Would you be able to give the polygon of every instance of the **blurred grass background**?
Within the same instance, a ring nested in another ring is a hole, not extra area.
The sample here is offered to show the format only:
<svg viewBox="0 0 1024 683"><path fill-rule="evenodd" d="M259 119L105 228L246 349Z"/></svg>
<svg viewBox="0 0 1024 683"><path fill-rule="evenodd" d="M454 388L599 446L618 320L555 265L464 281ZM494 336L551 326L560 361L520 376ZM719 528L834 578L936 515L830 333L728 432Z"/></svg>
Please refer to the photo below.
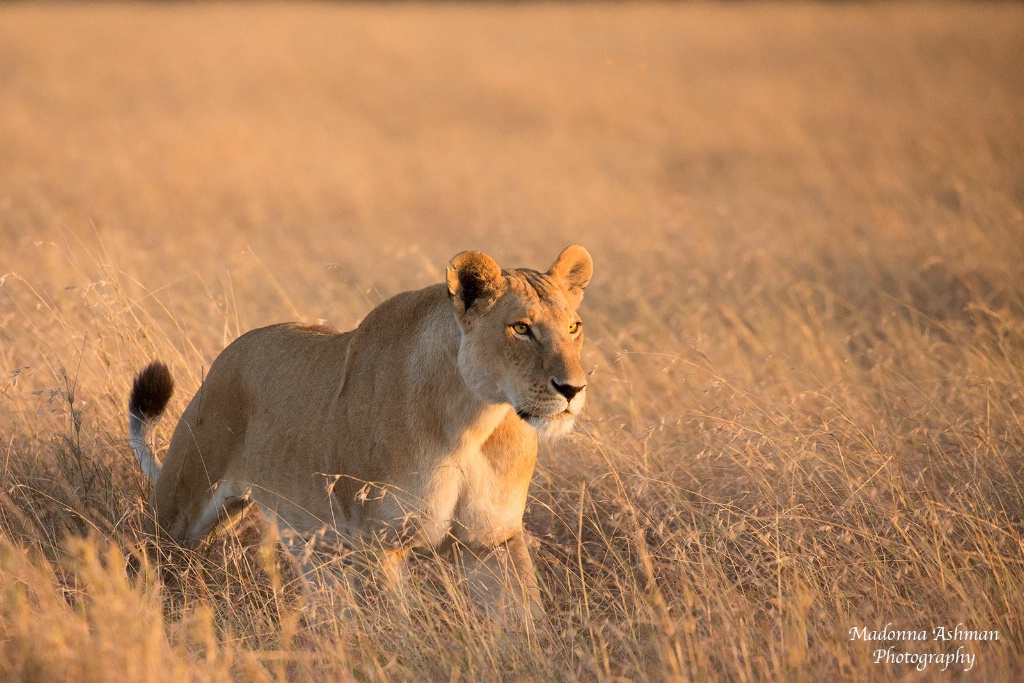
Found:
<svg viewBox="0 0 1024 683"><path fill-rule="evenodd" d="M1018 4L318 4L15 4L0 6L0 675L25 680L404 679L729 680L930 678L939 672L873 663L873 645L849 640L849 628L969 626L1001 632L997 643L968 643L982 680L1008 680L1021 666L1024 390L1024 6ZM576 242L592 251L597 268L584 305L593 393L576 436L543 449L527 516L551 618L531 639L510 637L425 577L408 604L311 619L252 521L238 534L179 560L171 578L126 579L122 556L136 548L146 485L126 447L125 404L131 374L154 356L170 361L180 387L157 437L160 446L218 350L251 327L297 318L350 328L386 296L439 281L451 254L482 248L504 265L545 268L564 245ZM908 646L931 653L956 649L934 642Z"/></svg>

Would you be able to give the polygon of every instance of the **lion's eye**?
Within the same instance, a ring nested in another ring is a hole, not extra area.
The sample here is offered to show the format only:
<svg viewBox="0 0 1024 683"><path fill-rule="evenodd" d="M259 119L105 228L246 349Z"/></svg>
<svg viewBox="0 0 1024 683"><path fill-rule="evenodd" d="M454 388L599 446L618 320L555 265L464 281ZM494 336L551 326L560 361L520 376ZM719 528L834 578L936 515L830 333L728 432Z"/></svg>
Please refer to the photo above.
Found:
<svg viewBox="0 0 1024 683"><path fill-rule="evenodd" d="M582 327L582 323L580 321L576 321L570 325L568 330L570 335L574 335L578 333Z"/></svg>
<svg viewBox="0 0 1024 683"><path fill-rule="evenodd" d="M523 322L517 322L511 326L514 332L519 335L528 335L530 332L530 327L527 323Z"/></svg>

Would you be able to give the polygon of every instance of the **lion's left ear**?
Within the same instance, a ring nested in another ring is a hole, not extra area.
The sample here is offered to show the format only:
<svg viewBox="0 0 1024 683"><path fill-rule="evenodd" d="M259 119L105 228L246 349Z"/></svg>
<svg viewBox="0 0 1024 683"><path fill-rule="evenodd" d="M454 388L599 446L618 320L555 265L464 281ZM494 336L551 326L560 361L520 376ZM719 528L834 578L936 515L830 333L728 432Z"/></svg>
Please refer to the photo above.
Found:
<svg viewBox="0 0 1024 683"><path fill-rule="evenodd" d="M593 263L589 252L580 245L572 245L563 250L549 270L547 274L560 283L566 294L569 303L575 309L580 305L585 289L593 274Z"/></svg>

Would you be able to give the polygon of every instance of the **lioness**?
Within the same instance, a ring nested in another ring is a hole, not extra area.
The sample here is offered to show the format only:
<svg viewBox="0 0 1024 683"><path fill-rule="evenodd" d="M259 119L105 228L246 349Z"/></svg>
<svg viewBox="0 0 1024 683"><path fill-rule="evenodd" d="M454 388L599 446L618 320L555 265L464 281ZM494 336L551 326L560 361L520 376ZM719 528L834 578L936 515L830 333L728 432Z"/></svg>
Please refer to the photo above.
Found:
<svg viewBox="0 0 1024 683"><path fill-rule="evenodd" d="M161 467L147 444L147 433L166 407L174 386L167 366L154 361L135 378L129 403L129 430L133 451L144 472L156 483L150 502L156 532L187 546L197 544L216 528L228 524L254 501L283 529L300 537L382 548L395 578L400 578L410 549L456 547L467 566L474 593L485 602L540 612L539 592L521 521L536 459L538 436L558 436L570 430L586 399L586 376L579 360L585 332L576 312L592 274L592 258L582 246L566 247L546 274L528 269L503 270L485 253L469 251L457 255L448 263L446 283L396 295L373 309L356 329L344 333L322 326L279 324L250 331L230 344L212 364L207 377L179 420Z"/></svg>

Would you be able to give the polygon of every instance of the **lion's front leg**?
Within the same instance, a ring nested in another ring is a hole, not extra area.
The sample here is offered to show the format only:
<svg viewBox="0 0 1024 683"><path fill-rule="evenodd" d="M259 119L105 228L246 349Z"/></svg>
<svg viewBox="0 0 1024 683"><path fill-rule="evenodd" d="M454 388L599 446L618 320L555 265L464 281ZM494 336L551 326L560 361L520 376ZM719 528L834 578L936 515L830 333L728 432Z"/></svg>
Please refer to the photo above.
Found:
<svg viewBox="0 0 1024 683"><path fill-rule="evenodd" d="M353 555L354 576L360 597L364 599L371 594L385 596L391 599L403 599L408 581L408 558L411 550L405 547L387 548L374 545L367 545L356 551Z"/></svg>
<svg viewBox="0 0 1024 683"><path fill-rule="evenodd" d="M467 590L473 600L488 610L523 626L530 626L544 615L536 573L527 545L525 531L521 529L510 538L497 546L488 548L459 545L455 550L457 560L462 566L466 579Z"/></svg>

